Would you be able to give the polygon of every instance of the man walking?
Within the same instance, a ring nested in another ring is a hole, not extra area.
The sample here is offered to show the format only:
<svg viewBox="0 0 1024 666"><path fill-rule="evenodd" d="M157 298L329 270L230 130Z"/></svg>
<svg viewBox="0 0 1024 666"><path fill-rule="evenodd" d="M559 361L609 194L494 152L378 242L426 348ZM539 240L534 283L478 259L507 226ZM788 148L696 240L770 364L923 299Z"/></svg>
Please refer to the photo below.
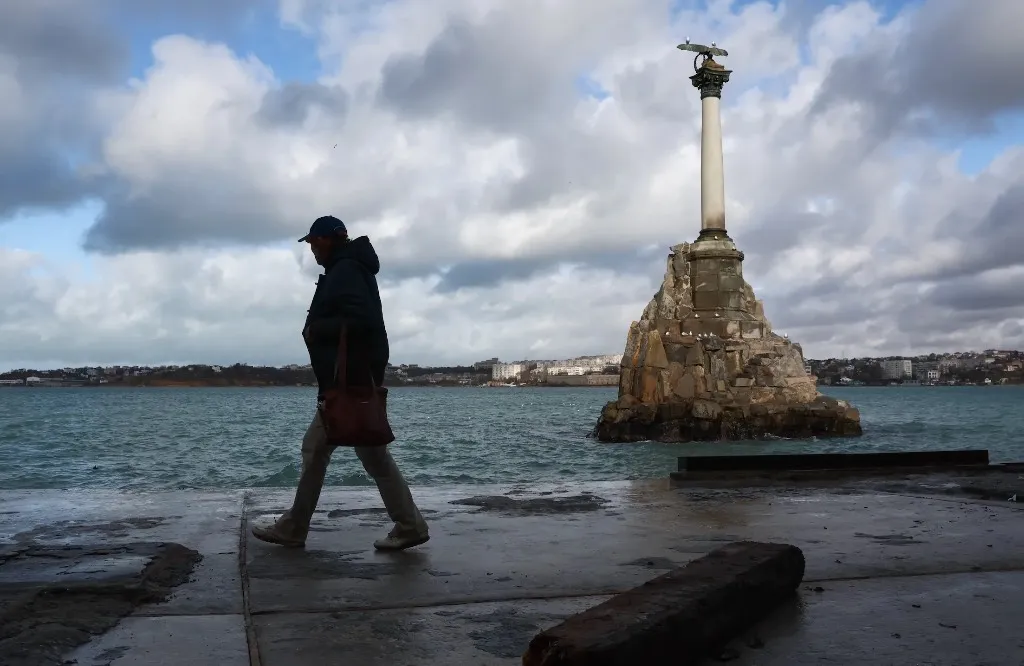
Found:
<svg viewBox="0 0 1024 666"><path fill-rule="evenodd" d="M343 221L326 215L314 221L308 234L298 241L308 243L317 262L324 270L317 283L302 333L319 387L318 402L335 381L335 367L339 341L343 326L347 334L348 384L366 384L367 378L359 375L368 368L376 386L382 385L389 356L388 340L375 276L381 268L378 257L366 235L350 241ZM269 527L253 527L252 534L260 540L288 547L303 547L320 494L334 447L328 444L325 428L318 409L302 440L302 469L293 505ZM389 551L401 550L425 543L429 539L428 528L413 499L409 488L386 446L354 447L364 468L375 482L394 527L388 535L374 543L375 549Z"/></svg>

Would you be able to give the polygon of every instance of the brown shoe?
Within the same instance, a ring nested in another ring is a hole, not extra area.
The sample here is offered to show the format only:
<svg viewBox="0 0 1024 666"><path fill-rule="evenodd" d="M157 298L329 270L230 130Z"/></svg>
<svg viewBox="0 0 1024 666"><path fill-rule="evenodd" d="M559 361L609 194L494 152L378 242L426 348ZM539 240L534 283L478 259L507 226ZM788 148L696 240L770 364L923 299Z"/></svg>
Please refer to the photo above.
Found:
<svg viewBox="0 0 1024 666"><path fill-rule="evenodd" d="M290 548L304 548L305 544L305 540L285 535L280 532L276 523L266 527L253 527L251 530L252 535L259 540L269 543Z"/></svg>

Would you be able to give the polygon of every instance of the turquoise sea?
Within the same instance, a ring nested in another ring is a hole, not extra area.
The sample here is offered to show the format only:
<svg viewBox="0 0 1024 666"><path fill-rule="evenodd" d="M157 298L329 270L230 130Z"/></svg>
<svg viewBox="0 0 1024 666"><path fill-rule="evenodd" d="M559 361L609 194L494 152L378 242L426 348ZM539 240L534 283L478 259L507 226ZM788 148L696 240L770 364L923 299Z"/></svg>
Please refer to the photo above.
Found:
<svg viewBox="0 0 1024 666"><path fill-rule="evenodd" d="M396 388L390 393L389 409L398 440L393 453L411 484L595 481L664 477L675 468L677 456L693 453L721 453L988 448L994 461L1024 460L1024 387L829 388L829 394L849 400L861 409L865 435L860 439L687 444L602 444L587 438L603 404L614 397L615 389L593 388ZM0 489L107 487L127 489L228 488L295 485L300 438L313 413L314 389L151 388L145 389L101 388L38 389L0 388ZM333 485L369 485L369 480L350 451L338 450L327 481Z"/></svg>

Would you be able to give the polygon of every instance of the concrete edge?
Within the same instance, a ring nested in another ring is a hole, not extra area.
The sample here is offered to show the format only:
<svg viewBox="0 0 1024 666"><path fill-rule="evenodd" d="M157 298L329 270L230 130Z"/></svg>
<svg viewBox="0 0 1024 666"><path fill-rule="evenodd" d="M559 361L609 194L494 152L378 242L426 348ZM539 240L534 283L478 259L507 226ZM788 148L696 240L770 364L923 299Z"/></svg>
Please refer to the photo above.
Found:
<svg viewBox="0 0 1024 666"><path fill-rule="evenodd" d="M251 495L247 490L243 495L239 512L238 563L243 624L249 658L250 666L262 666L262 662L257 633L250 602L250 584L248 568L249 514L251 502Z"/></svg>
<svg viewBox="0 0 1024 666"><path fill-rule="evenodd" d="M955 467L960 466L986 466L990 464L988 449L958 449L951 450L895 451L830 453L782 453L735 455L700 455L678 457L677 471L707 472L826 470L855 469Z"/></svg>
<svg viewBox="0 0 1024 666"><path fill-rule="evenodd" d="M523 666L566 666L587 663L598 663L608 666L663 663L667 655L672 655L672 663L682 666L696 665L761 619L794 594L803 579L806 562L802 551L794 545L737 541L567 619L560 624L536 635L523 656Z"/></svg>
<svg viewBox="0 0 1024 666"><path fill-rule="evenodd" d="M787 484L832 482L839 483L852 480L888 479L894 477L921 478L944 474L954 474L982 478L986 476L1024 472L1024 467L1015 465L904 467L790 470L792 469L718 471L698 472L676 471L669 474L670 486L674 488L748 487Z"/></svg>

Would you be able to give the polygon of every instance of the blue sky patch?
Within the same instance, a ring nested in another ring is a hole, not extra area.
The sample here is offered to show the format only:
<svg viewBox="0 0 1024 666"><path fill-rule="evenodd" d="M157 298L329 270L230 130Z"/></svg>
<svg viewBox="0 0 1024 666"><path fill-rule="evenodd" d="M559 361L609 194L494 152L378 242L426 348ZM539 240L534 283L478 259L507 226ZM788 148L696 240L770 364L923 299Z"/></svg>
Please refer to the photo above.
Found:
<svg viewBox="0 0 1024 666"><path fill-rule="evenodd" d="M992 160L1012 146L1024 145L1024 113L1015 113L998 117L995 122L996 130L988 135L964 137L947 137L936 140L942 149L960 151L960 159L958 165L961 171L970 175L977 175L988 167Z"/></svg>
<svg viewBox="0 0 1024 666"><path fill-rule="evenodd" d="M104 210L103 201L89 200L63 211L27 212L17 215L12 219L0 223L0 247L23 250L44 255L50 261L66 264L79 264L88 273L90 269L88 257L81 247L84 235Z"/></svg>
<svg viewBox="0 0 1024 666"><path fill-rule="evenodd" d="M282 81L315 81L322 72L315 39L296 30L281 27L275 4L262 0L258 5L237 18L218 20L200 20L194 17L164 14L158 22L143 16L120 17L113 20L122 34L130 35L130 76L140 79L153 64L152 46L154 42L169 35L182 34L198 40L225 44L234 52L243 57L253 55L272 68L277 78Z"/></svg>
<svg viewBox="0 0 1024 666"><path fill-rule="evenodd" d="M598 82L590 76L585 74L577 77L575 83L577 91L584 97L589 97L599 100L603 100L611 96L611 93L607 90Z"/></svg>

